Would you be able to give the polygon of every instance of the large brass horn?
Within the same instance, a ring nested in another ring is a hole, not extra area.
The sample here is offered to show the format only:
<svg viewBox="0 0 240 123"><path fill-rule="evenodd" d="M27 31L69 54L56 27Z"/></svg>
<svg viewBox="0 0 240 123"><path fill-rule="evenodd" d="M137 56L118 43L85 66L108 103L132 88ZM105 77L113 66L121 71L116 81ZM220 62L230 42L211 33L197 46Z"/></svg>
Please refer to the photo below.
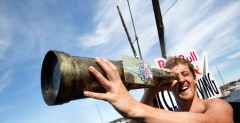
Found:
<svg viewBox="0 0 240 123"><path fill-rule="evenodd" d="M97 80L88 70L89 66L94 66L100 73L106 77L105 73L101 68L95 61L95 59L91 58L82 57L76 56L71 56L68 54L63 52L51 50L46 54L42 65L41 78L41 84L42 94L45 101L48 105L55 105L64 103L68 102L72 100L86 98L83 94L83 91L105 92L105 89L101 86ZM177 79L177 74L169 74L164 72L157 69L151 69L153 76L154 82L154 86L159 86L163 83L165 83L171 79ZM118 69L121 78L126 88L129 89L145 88L152 87L152 85L135 83L131 83L125 82L122 61L111 61ZM130 77L132 75L126 75Z"/></svg>

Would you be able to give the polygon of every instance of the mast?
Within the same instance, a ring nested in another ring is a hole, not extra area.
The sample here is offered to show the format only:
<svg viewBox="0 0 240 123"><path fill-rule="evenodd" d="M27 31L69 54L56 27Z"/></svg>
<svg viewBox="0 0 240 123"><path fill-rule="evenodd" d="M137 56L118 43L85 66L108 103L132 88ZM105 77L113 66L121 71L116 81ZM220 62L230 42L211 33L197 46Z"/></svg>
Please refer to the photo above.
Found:
<svg viewBox="0 0 240 123"><path fill-rule="evenodd" d="M152 0L152 3L155 17L157 29L158 30L158 34L160 45L162 56L162 57L166 59L167 58L166 55L165 41L164 32L164 27L162 19L161 11L159 3L159 0Z"/></svg>
<svg viewBox="0 0 240 123"><path fill-rule="evenodd" d="M222 81L224 87L225 84L221 74L219 70L217 64L216 66L217 70L220 77Z"/></svg>
<svg viewBox="0 0 240 123"><path fill-rule="evenodd" d="M166 59L166 51L165 47L164 32L164 28L162 18L160 7L159 2L158 0L152 0L152 2L155 18L156 24L158 32L158 34L160 45L162 56L162 57ZM160 107L162 108L163 106L161 105L159 95L157 94L153 101L154 105L160 108ZM168 93L170 96L169 92ZM172 103L172 100L171 101Z"/></svg>
<svg viewBox="0 0 240 123"><path fill-rule="evenodd" d="M164 34L164 26L163 24L161 11L160 7L159 0L152 0L152 3L155 17L157 29L158 30L158 34L160 45L162 56L162 57L166 59L167 58L166 53L165 39ZM159 95L158 93L153 101L154 104L160 108L163 108L162 103L161 105ZM169 97L171 97L170 94L171 93L167 90L166 90ZM174 105L172 98L169 98L171 102L172 105Z"/></svg>

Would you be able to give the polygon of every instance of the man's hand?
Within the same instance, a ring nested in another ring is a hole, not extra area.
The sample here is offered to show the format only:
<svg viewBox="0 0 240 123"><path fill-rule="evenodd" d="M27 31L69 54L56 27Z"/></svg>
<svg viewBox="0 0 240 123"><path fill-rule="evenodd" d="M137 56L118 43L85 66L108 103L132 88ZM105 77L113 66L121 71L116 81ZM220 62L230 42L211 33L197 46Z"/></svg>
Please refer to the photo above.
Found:
<svg viewBox="0 0 240 123"><path fill-rule="evenodd" d="M122 82L122 81L118 72L117 67L113 65L110 61L104 59L96 58L96 62L100 65L105 72L107 76L107 78L106 78L93 67L91 66L89 67L89 71L96 77L101 85L106 89L106 93L98 93L86 91L84 93L85 96L93 98L107 101L112 104L115 109L121 114L126 117L130 117L129 116L131 113L131 108L128 107L130 106L134 106L137 101L133 98L132 97L127 90Z"/></svg>
<svg viewBox="0 0 240 123"><path fill-rule="evenodd" d="M170 90L171 88L171 87L175 86L178 81L176 80L172 80L172 82L167 82L163 83L160 87L153 87L145 89L144 94L141 100L142 103L146 104L151 106L152 104L153 99L154 99L159 92L165 90ZM171 73L173 72L169 69L161 68L160 70L170 74Z"/></svg>

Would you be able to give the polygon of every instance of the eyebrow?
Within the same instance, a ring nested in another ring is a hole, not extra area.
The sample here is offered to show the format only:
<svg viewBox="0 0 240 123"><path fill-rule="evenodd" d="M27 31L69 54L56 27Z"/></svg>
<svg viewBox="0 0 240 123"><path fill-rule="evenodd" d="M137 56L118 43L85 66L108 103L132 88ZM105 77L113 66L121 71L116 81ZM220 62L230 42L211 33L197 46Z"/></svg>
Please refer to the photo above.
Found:
<svg viewBox="0 0 240 123"><path fill-rule="evenodd" d="M182 71L181 73L187 72L191 72L189 71Z"/></svg>
<svg viewBox="0 0 240 123"><path fill-rule="evenodd" d="M190 71L182 71L179 73L178 74L191 73Z"/></svg>

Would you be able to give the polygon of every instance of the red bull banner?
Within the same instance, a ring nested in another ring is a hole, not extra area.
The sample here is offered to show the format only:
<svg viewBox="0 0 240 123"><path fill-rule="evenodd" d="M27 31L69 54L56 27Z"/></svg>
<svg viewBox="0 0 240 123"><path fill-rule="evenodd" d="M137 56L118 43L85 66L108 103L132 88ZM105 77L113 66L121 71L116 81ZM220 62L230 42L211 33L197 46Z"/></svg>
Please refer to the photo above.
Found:
<svg viewBox="0 0 240 123"><path fill-rule="evenodd" d="M191 49L193 50L190 50L186 53L179 53L175 55L176 57L183 58L188 60L194 65L195 69L195 73L197 77L197 81L198 81L196 85L196 89L198 97L204 99L209 99L223 96L220 90L220 86L219 86L214 78L208 68L208 63L207 54L208 53L204 52L203 53L202 59L200 59L196 51L197 50ZM172 92L170 91L162 91L164 92L159 92L159 96L161 103L166 110L174 110L178 107L176 101ZM156 58L155 61L156 67L159 68L163 68L165 64L166 59L162 58Z"/></svg>

